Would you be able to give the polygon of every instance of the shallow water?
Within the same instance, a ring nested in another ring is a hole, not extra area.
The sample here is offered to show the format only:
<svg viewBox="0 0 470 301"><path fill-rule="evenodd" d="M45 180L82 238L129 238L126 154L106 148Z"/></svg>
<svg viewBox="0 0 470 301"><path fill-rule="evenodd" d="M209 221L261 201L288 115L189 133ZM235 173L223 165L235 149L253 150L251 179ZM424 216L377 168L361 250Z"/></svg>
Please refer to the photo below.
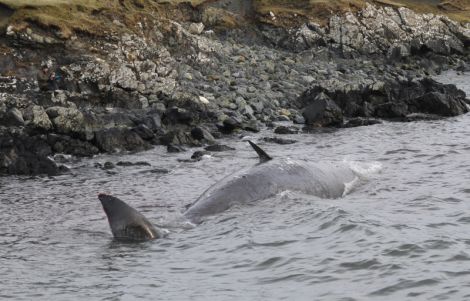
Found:
<svg viewBox="0 0 470 301"><path fill-rule="evenodd" d="M191 152L170 156L160 147L144 153L122 156L104 156L72 163L72 173L54 178L0 177L0 299L31 300L466 300L470 297L470 115L438 121L386 124L320 133L288 136L300 142L287 146L259 143L273 156L316 161L339 161L360 166L381 166L380 173L370 173L367 180L342 199L325 200L292 192L286 192L251 206L239 207L210 218L198 227L183 229L178 219L183 208L219 179L240 168L254 165L258 159L246 142L232 138L223 142L237 149L194 163L178 163L175 158L188 158ZM96 197L97 192L110 192L128 202L156 223L165 225L170 231L169 238L138 244L113 242L106 218ZM139 161L148 161L153 166L119 167L108 172L93 167L95 162ZM458 83L470 94L470 75L460 76L453 73L441 76L441 80ZM170 174L157 173L156 168L167 168ZM270 134L266 132L254 135L253 140Z"/></svg>

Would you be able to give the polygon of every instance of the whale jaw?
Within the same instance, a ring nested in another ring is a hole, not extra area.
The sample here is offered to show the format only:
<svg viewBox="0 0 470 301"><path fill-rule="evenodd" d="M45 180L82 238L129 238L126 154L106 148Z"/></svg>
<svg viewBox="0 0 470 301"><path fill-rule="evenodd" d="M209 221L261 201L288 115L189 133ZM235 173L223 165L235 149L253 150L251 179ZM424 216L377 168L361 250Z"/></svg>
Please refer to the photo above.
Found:
<svg viewBox="0 0 470 301"><path fill-rule="evenodd" d="M145 241L155 239L162 237L161 232L150 223L143 215L123 201L113 196L105 194L99 194L98 197L107 216L112 233L115 239L123 241Z"/></svg>

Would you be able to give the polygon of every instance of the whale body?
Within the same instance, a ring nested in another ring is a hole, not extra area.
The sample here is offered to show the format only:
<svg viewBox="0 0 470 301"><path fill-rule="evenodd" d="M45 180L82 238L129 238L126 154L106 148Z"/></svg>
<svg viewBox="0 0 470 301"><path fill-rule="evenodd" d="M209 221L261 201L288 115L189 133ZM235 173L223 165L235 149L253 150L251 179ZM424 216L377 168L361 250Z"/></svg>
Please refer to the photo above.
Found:
<svg viewBox="0 0 470 301"><path fill-rule="evenodd" d="M184 212L184 216L194 223L199 223L204 216L212 215L225 211L235 204L245 204L272 197L283 191L293 191L328 199L341 198L345 192L347 183L353 182L357 178L353 171L345 166L323 163L312 163L290 160L278 160L274 159L237 172L226 177L209 188Z"/></svg>
<svg viewBox="0 0 470 301"><path fill-rule="evenodd" d="M200 223L205 216L213 215L224 211L236 204L245 204L268 198L286 190L299 192L318 197L332 199L342 197L346 191L348 183L354 182L357 178L356 174L349 168L341 165L324 163L315 163L293 160L273 159L254 143L248 141L260 157L260 161L257 165L240 170L220 180L204 192L183 214L191 223ZM114 237L129 239L153 239L161 237L160 231L152 226L145 217L119 199L114 197L101 195L100 199L107 215ZM106 207L102 199L106 200Z"/></svg>

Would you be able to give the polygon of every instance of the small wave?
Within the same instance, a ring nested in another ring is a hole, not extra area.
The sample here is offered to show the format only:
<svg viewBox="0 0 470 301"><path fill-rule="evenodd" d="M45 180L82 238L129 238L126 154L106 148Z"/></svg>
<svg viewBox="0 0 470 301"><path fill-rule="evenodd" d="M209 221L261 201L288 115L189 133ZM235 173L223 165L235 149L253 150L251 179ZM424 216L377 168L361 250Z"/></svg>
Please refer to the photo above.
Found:
<svg viewBox="0 0 470 301"><path fill-rule="evenodd" d="M351 262L346 262L340 263L340 266L349 269L353 270L370 269L374 269L378 267L381 263L376 259L365 259L367 260L363 260Z"/></svg>
<svg viewBox="0 0 470 301"><path fill-rule="evenodd" d="M418 150L402 148L400 149L393 150L387 151L386 150L385 155L399 154L414 153L420 153L421 151L422 150Z"/></svg>
<svg viewBox="0 0 470 301"><path fill-rule="evenodd" d="M369 295L381 296L385 295L389 295L398 291L415 288L423 286L430 286L438 284L440 282L439 280L430 278L431 279L425 279L417 281L407 280L401 280L397 283L380 289L373 292Z"/></svg>

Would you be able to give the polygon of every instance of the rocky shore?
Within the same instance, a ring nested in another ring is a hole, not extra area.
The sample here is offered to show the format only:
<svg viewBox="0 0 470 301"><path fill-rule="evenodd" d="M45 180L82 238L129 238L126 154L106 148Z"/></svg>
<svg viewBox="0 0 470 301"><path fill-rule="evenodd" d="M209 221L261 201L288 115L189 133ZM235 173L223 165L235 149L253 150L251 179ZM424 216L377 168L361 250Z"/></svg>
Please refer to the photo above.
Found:
<svg viewBox="0 0 470 301"><path fill-rule="evenodd" d="M325 25L306 21L295 27L278 26L264 22L238 22L237 26L227 26L227 15L238 21L250 17L252 12L242 5L243 10L227 11L219 8L217 4L200 8L188 8L183 17L142 18L131 32L123 29L127 26L115 19L114 26L123 28L120 35L94 36L78 32L66 37L54 30L47 30L33 23L9 24L0 39L0 174L58 174L66 170L49 158L58 153L82 157L92 156L102 152L132 152L146 150L155 145L166 145L169 151L180 151L187 147L217 144L217 138L237 132L255 132L278 121L292 121L293 128L274 128L276 134L300 130L304 127L348 127L375 124L382 120L407 121L460 115L468 112L469 98L453 85L445 85L432 80L432 76L446 69L470 71L470 23L460 23L444 16L416 13L404 7L377 6L369 4L359 11L331 15ZM55 68L60 76L59 91L39 92L35 75L44 61ZM278 17L272 12L263 17L273 20ZM279 138L272 142L289 143Z"/></svg>

